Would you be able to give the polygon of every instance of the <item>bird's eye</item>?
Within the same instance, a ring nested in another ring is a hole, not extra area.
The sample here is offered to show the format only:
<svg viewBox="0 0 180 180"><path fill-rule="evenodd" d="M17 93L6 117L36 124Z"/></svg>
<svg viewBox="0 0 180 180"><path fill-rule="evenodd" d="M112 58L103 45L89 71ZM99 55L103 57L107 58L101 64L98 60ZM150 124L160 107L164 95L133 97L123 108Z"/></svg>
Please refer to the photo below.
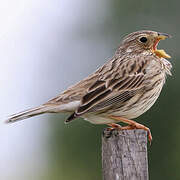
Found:
<svg viewBox="0 0 180 180"><path fill-rule="evenodd" d="M142 43L146 43L147 42L147 38L146 37L142 37L139 39Z"/></svg>

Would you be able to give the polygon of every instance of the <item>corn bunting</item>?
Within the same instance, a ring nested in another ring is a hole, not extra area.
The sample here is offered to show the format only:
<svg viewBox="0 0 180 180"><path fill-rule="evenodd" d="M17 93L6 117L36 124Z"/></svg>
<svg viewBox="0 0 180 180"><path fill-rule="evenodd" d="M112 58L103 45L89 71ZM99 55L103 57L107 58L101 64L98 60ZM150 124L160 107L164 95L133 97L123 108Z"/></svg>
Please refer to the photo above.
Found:
<svg viewBox="0 0 180 180"><path fill-rule="evenodd" d="M122 41L115 54L111 59L89 76L66 90L56 97L41 105L35 108L27 110L11 116L9 118L6 122L9 123L24 119L37 115L45 113L52 113L67 112L72 114L64 122L69 122L78 117L81 117L90 122L96 124L108 124L111 128L126 129L143 129L148 131L148 137L150 142L152 138L149 128L130 119L133 119L139 116L148 110L155 102L159 96L166 79L167 74L171 75L170 71L172 66L166 59L171 57L163 50L158 50L157 46L160 40L164 40L165 38L170 37L168 34L151 31L147 31L142 31L134 32L126 36ZM122 127L115 123L122 122L128 124L128 126Z"/></svg>

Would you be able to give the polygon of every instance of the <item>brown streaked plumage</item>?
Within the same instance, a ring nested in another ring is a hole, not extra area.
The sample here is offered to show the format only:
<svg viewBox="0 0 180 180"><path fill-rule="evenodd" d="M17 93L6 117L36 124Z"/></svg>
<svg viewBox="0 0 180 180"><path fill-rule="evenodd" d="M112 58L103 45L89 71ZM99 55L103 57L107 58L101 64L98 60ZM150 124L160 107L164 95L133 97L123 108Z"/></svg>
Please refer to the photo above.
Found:
<svg viewBox="0 0 180 180"><path fill-rule="evenodd" d="M157 47L159 41L168 37L169 35L152 31L139 31L130 34L124 38L122 42L112 58L105 64L92 74L80 82L69 88L58 96L52 99L46 103L36 108L25 111L11 116L6 122L13 122L44 113L70 112L71 114L65 122L69 122L78 117L82 117L92 123L99 124L107 124L113 127L113 128L128 129L138 128L147 130L149 134L149 140L153 139L148 128L129 119L133 119L139 116L145 112L154 104L158 97L165 82L166 74L171 75L171 63L164 58L171 58L164 50L158 50ZM118 122L123 122L128 124L130 126L120 127L114 123Z"/></svg>

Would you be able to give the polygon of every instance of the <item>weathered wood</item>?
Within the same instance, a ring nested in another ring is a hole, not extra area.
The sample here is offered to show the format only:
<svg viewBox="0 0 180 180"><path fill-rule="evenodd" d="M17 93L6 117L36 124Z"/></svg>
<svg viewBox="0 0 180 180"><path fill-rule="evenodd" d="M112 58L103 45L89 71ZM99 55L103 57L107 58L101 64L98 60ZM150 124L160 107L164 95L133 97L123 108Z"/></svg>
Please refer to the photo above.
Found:
<svg viewBox="0 0 180 180"><path fill-rule="evenodd" d="M122 131L115 130L111 131L107 129L105 129L103 133L102 140L102 164L103 176L103 180L148 180L148 170L147 147L147 132L143 130L138 129L134 130L120 130Z"/></svg>

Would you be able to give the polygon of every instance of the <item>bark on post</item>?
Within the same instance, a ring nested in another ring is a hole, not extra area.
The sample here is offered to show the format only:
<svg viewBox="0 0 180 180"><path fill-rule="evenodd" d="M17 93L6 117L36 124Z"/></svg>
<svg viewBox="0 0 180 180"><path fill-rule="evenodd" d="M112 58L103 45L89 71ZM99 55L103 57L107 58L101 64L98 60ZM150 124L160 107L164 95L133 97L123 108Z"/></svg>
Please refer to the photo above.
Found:
<svg viewBox="0 0 180 180"><path fill-rule="evenodd" d="M147 180L149 179L148 174L148 170L147 147L147 132L143 130L138 129L134 130L124 130L120 131L116 130L111 131L107 129L105 129L102 136L102 162L103 180Z"/></svg>

